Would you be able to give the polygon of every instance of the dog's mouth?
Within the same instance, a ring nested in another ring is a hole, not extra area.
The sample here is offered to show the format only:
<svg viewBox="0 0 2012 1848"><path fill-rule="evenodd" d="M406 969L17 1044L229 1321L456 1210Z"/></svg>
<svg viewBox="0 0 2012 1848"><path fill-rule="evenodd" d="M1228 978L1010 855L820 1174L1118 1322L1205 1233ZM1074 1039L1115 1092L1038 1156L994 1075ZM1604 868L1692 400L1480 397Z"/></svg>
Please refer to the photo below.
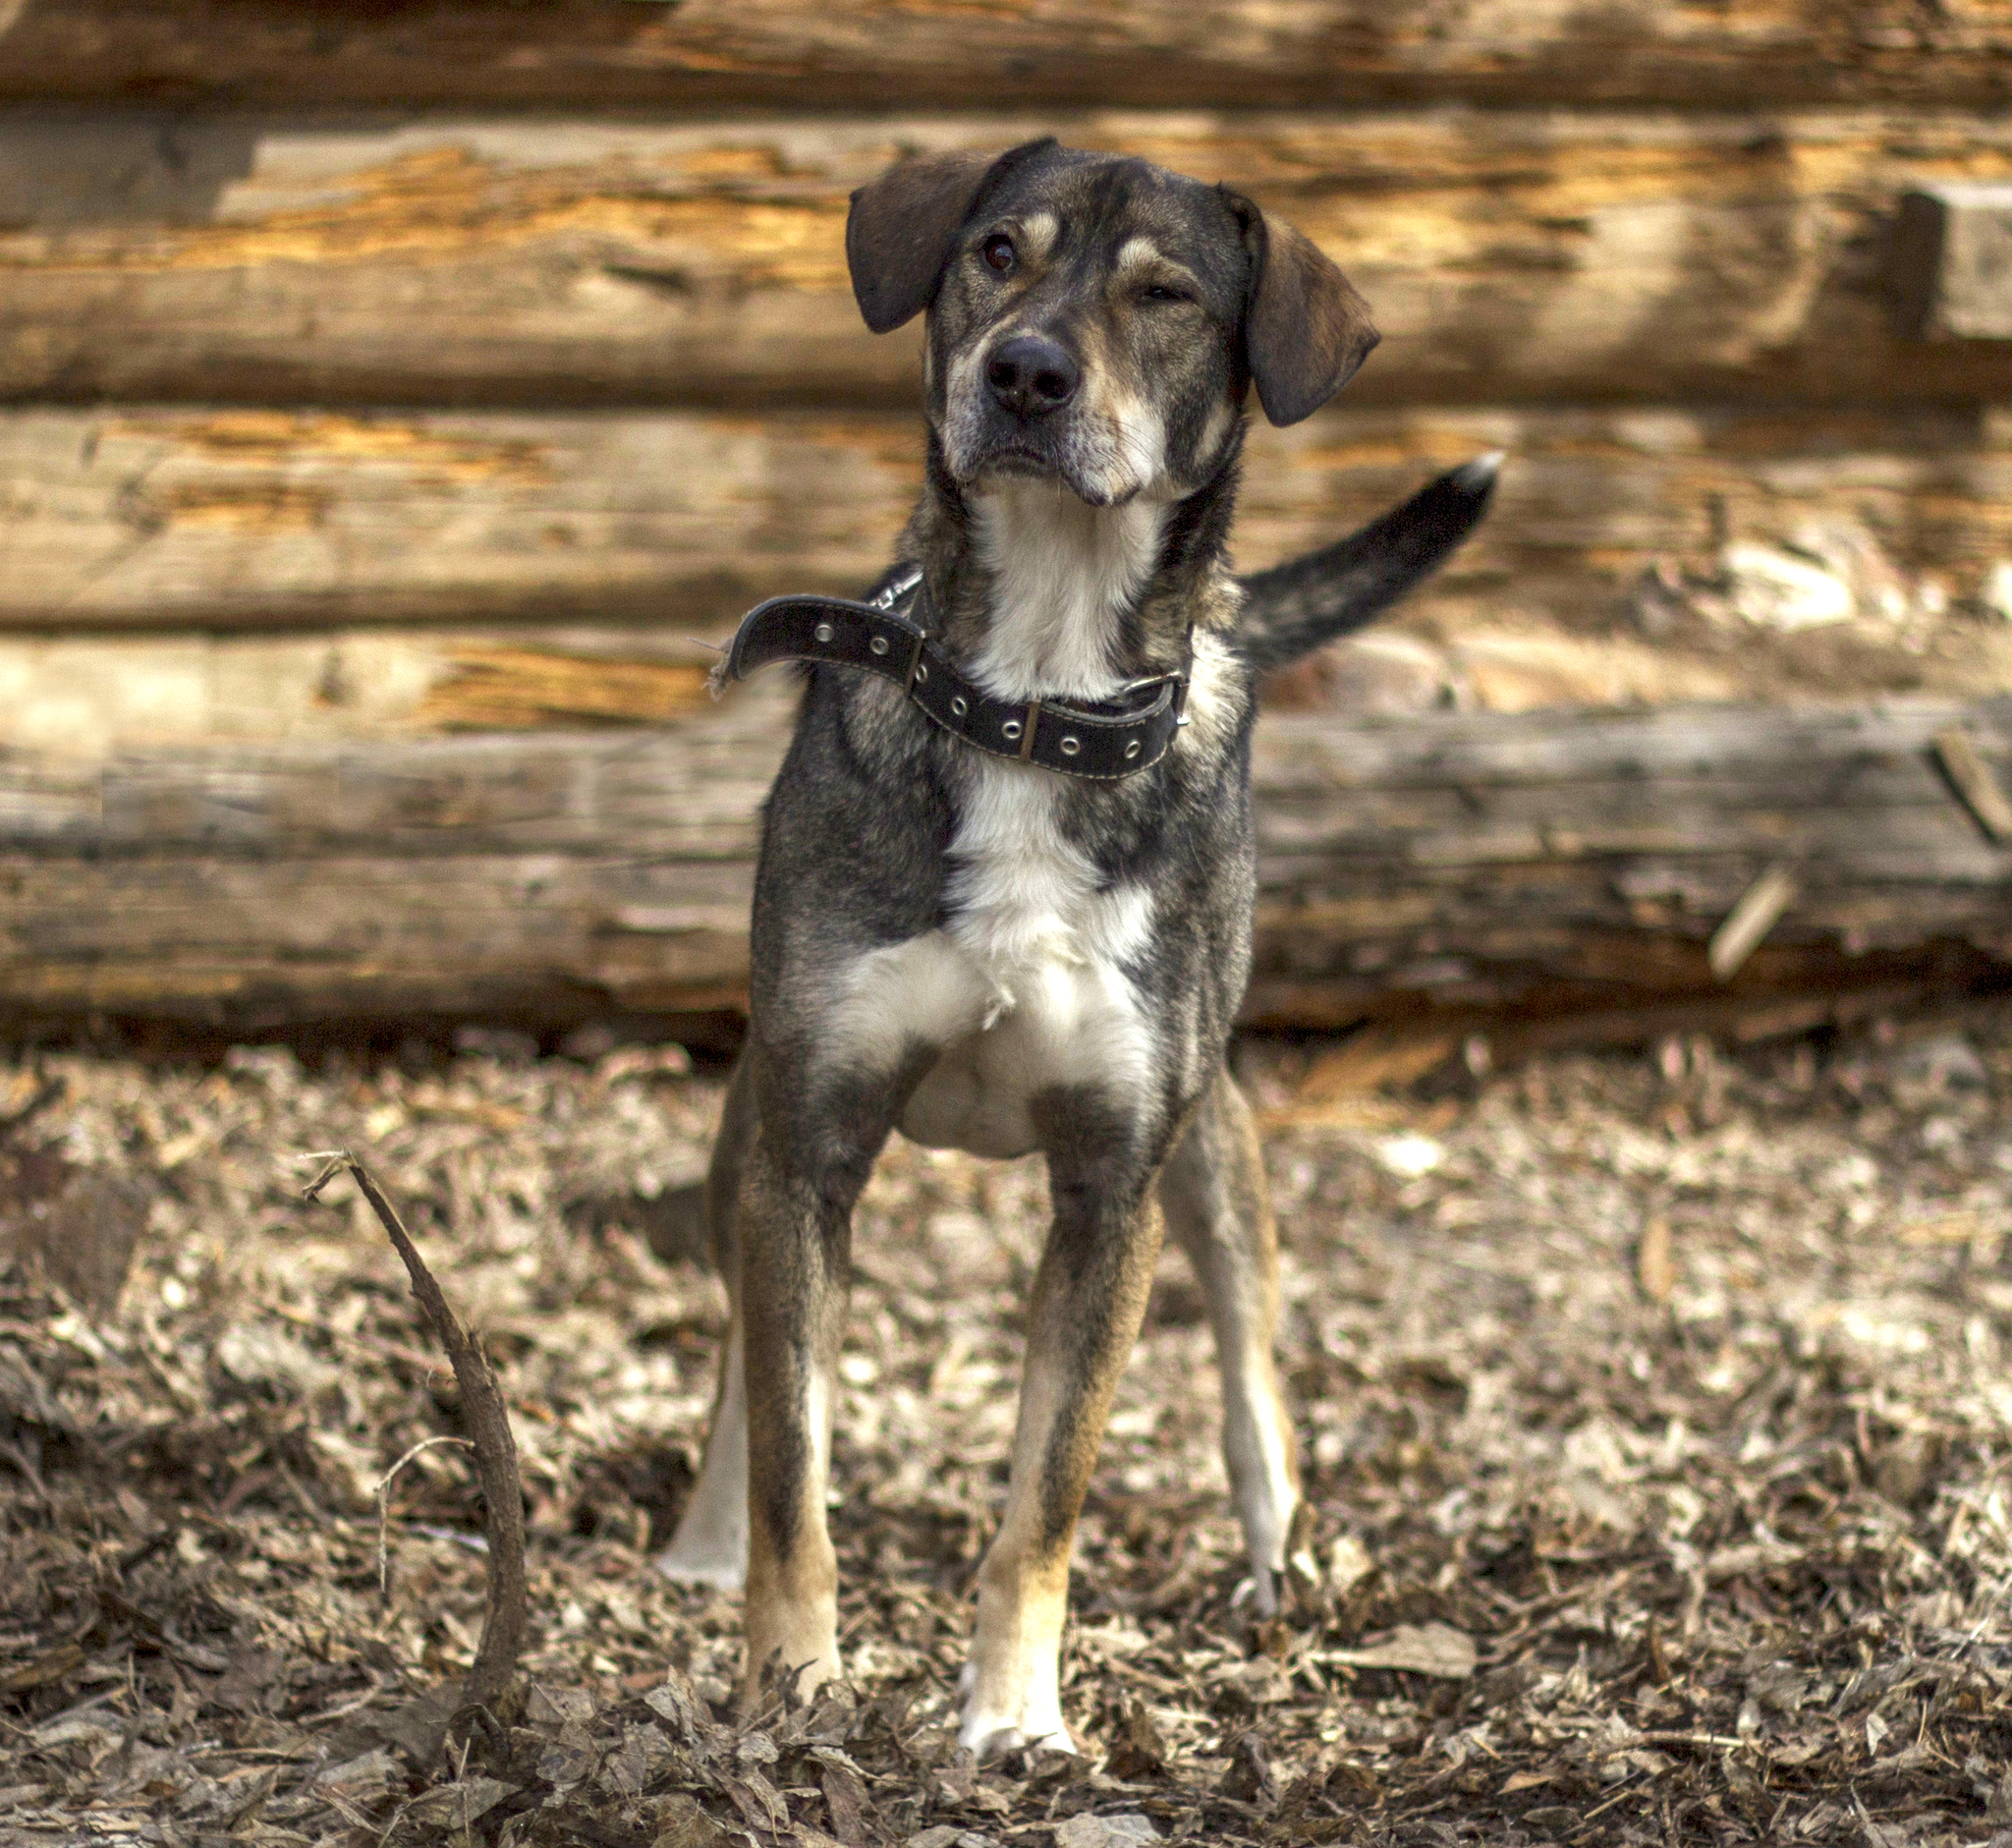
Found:
<svg viewBox="0 0 2012 1848"><path fill-rule="evenodd" d="M1067 479L1067 471L1054 457L1026 442L1015 441L998 444L979 457L975 474L1003 474L1022 477Z"/></svg>
<svg viewBox="0 0 2012 1848"><path fill-rule="evenodd" d="M966 484L978 485L989 479L1009 478L1052 483L1091 506L1106 507L1131 497L1131 492L1114 496L1109 483L1086 471L1063 444L1053 447L1017 432L1000 432L981 444L957 472Z"/></svg>

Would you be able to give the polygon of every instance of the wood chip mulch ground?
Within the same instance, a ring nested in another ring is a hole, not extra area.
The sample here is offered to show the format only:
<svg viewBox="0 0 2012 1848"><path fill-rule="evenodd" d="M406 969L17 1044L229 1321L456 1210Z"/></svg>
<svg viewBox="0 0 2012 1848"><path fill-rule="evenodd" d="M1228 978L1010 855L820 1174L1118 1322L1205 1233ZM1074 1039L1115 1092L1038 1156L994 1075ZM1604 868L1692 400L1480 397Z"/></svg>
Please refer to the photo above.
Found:
<svg viewBox="0 0 2012 1848"><path fill-rule="evenodd" d="M891 1148L861 1213L833 1505L851 1686L812 1707L733 1721L736 1604L652 1573L700 1443L722 1298L698 1264L659 1264L644 1246L660 1196L699 1171L721 1082L667 1047L544 1057L499 1034L377 1064L248 1047L207 1068L46 1047L0 1063L0 1844L804 1844L1115 1848L1167 1838L1229 1843L2012 1843L2012 1014L1982 1007L1823 1044L1560 1058L1397 1099L1334 1096L1317 1048L1250 1042L1239 1057L1263 1111L1286 1252L1286 1357L1312 1503L1287 1615L1250 1620L1215 1445L1217 1396L1199 1296L1168 1257L1081 1532L1063 1701L1084 1756L960 1763L950 1733L974 1569L1003 1494L1021 1309L1043 1219L1041 1170ZM452 1723L484 1608L480 1517L452 1379L377 1224L344 1185L304 1205L305 1153L348 1145L367 1157L496 1366L516 1431L528 1507L531 1641L515 1704Z"/></svg>

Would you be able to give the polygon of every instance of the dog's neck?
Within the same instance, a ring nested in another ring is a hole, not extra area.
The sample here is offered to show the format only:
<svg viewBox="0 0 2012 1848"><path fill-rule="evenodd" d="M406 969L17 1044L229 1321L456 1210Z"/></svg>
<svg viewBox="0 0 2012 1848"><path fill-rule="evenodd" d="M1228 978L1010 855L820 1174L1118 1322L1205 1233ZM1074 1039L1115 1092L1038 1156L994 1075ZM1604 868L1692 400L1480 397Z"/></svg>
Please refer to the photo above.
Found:
<svg viewBox="0 0 2012 1848"><path fill-rule="evenodd" d="M950 481L933 442L929 482L909 536L929 587L933 625L966 672L994 698L1104 700L1132 680L1184 667L1191 630L1224 621L1234 606L1223 539L1234 495L1233 465L1196 494L1176 503L1139 498L1115 507L1092 507L1058 484L1007 476L964 489Z"/></svg>
<svg viewBox="0 0 2012 1848"><path fill-rule="evenodd" d="M1109 698L1129 676L1119 670L1124 624L1156 572L1168 509L1141 500L1099 509L1049 483L1010 478L970 499L972 548L985 581L984 637L969 671L994 698L1019 699L1047 696L1092 700Z"/></svg>

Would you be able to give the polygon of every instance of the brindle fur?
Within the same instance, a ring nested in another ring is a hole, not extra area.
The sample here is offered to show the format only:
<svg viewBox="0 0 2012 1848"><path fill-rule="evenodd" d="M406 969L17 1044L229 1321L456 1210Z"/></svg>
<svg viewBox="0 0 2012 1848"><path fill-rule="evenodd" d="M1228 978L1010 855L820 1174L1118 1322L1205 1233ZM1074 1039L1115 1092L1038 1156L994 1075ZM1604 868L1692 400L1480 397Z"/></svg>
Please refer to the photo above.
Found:
<svg viewBox="0 0 2012 1848"><path fill-rule="evenodd" d="M702 1199L733 1316L703 1471L664 1568L720 1584L746 1577L747 1702L767 1666L800 1671L804 1689L837 1673L835 1562L823 1511L854 1205L891 1130L1002 1157L1039 1149L1047 1159L1054 1217L1034 1288L1008 1505L981 1569L962 1742L978 1754L1067 1739L1056 1685L1072 1538L1121 1369L1137 1334L1165 1226L1190 1254L1205 1296L1224 1374L1225 1454L1260 1613L1272 1610L1298 1493L1292 1433L1271 1359L1278 1309L1275 1236L1255 1131L1224 1055L1249 970L1256 869L1248 763L1256 673L1361 621L1436 564L1481 515L1493 465L1458 472L1357 538L1273 580L1265 623L1246 632L1226 553L1249 388L1276 421L1306 417L1343 383L1375 340L1359 296L1313 247L1242 197L1133 160L1071 152L1046 140L992 159L959 155L910 163L855 196L847 247L862 312L881 332L926 308L927 480L898 552L924 577L923 616L966 670L1000 698L1100 699L1128 681L1194 662L1188 725L1164 760L1131 779L1090 783L978 756L933 727L885 680L812 668L794 738L767 806L752 924L752 1017Z"/></svg>

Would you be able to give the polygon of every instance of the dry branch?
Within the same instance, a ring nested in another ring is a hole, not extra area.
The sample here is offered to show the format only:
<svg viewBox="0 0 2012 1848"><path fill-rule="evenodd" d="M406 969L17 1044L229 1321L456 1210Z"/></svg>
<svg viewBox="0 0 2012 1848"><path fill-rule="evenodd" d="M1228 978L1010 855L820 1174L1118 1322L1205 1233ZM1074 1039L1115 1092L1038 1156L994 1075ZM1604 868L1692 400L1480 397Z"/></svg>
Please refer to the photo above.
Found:
<svg viewBox="0 0 2012 1848"><path fill-rule="evenodd" d="M1972 740L1960 727L1939 733L1934 741L1937 757L1959 796L1989 839L1998 843L2012 838L2012 803L2008 801L1991 770L1980 756Z"/></svg>
<svg viewBox="0 0 2012 1848"><path fill-rule="evenodd" d="M1798 887L1789 868L1779 865L1767 868L1743 894L1712 936L1707 947L1707 962L1714 978L1721 982L1730 980L1795 901Z"/></svg>
<svg viewBox="0 0 2012 1848"><path fill-rule="evenodd" d="M326 1164L303 1192L312 1202L338 1173L349 1173L405 1264L415 1295L450 1360L458 1385L463 1415L475 1452L484 1503L484 1530L487 1541L487 1607L478 1649L465 1686L465 1701L472 1706L494 1707L511 1685L524 1639L528 1604L522 1488L513 1434L497 1381L487 1360L460 1322L388 1200L364 1164L347 1149L316 1157Z"/></svg>

